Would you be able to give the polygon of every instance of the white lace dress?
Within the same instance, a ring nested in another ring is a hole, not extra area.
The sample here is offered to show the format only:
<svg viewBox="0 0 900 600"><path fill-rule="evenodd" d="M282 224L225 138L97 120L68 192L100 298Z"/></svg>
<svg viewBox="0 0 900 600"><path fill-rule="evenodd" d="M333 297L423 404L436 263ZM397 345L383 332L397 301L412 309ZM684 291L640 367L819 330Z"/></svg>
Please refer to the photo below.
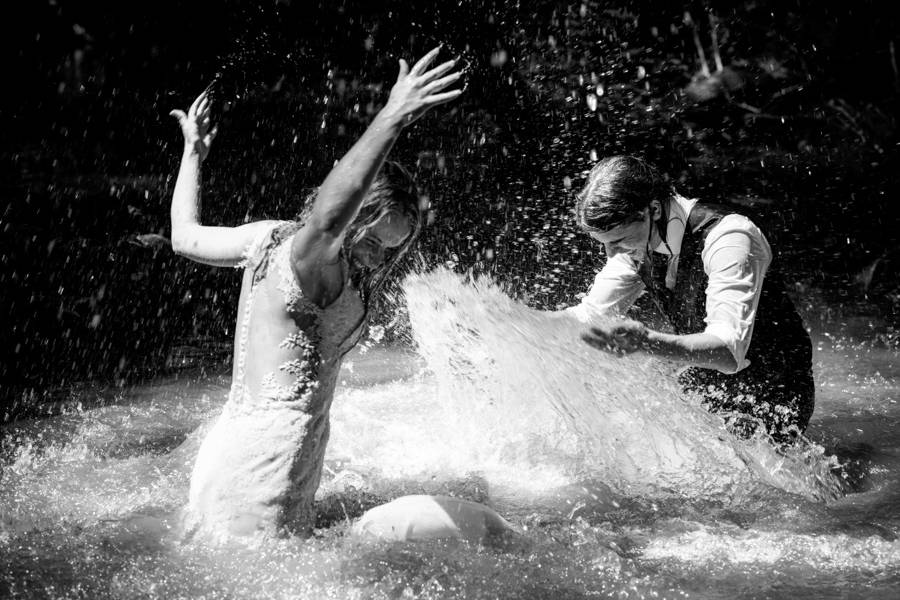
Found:
<svg viewBox="0 0 900 600"><path fill-rule="evenodd" d="M347 282L340 296L324 310L307 299L297 283L289 262L292 233L272 247L272 241L291 224L279 223L248 250L236 335L234 376L227 404L201 445L193 470L185 522L187 533L214 542L236 537L257 538L291 533L308 534L314 522L313 498L319 484L329 430L329 411L342 356L356 344L360 335L365 309L357 291Z"/></svg>

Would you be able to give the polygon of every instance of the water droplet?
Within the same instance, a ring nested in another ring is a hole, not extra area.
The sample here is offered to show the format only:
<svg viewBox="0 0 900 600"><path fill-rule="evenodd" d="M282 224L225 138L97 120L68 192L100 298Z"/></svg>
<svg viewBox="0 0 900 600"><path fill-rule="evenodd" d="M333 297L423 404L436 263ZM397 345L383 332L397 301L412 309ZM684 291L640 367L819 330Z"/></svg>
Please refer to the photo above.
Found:
<svg viewBox="0 0 900 600"><path fill-rule="evenodd" d="M495 52L491 55L490 64L495 67L500 67L504 65L508 60L508 53L502 49Z"/></svg>

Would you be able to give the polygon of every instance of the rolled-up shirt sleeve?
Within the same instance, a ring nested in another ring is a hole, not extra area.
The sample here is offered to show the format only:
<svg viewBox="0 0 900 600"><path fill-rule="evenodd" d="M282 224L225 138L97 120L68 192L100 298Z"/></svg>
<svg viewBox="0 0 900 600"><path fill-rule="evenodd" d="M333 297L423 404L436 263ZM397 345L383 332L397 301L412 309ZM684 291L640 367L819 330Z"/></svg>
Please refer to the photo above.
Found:
<svg viewBox="0 0 900 600"><path fill-rule="evenodd" d="M746 357L752 338L753 328L765 274L771 263L772 257L771 248L760 230L746 217L732 214L725 217L711 229L705 243L702 255L703 266L708 278L706 294L706 332L722 340L734 356L738 372L750 364Z"/></svg>
<svg viewBox="0 0 900 600"><path fill-rule="evenodd" d="M619 253L610 257L602 269L598 272L590 289L578 305L565 309L568 313L572 314L582 321L586 322L600 316L609 317L622 317L644 290L644 285L638 274L637 265L629 254Z"/></svg>

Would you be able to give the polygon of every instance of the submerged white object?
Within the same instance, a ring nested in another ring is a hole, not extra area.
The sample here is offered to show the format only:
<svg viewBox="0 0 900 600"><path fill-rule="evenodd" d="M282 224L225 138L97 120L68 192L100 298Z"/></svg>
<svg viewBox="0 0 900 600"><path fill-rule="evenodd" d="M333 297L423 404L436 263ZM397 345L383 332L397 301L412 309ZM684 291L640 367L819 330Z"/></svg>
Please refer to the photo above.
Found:
<svg viewBox="0 0 900 600"><path fill-rule="evenodd" d="M354 525L352 529L355 534L366 535L389 541L405 541L448 538L465 540L479 544L489 538L507 533L516 533L515 528L495 511L482 504L449 496L408 495L368 510Z"/></svg>

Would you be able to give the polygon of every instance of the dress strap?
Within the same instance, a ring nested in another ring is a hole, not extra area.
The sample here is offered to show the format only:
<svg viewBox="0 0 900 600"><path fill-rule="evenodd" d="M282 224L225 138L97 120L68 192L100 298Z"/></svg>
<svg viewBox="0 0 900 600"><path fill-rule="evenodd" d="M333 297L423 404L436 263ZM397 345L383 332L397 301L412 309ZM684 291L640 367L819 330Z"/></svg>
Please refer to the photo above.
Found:
<svg viewBox="0 0 900 600"><path fill-rule="evenodd" d="M263 238L255 254L250 259L250 263L248 267L252 265L253 269L252 285L257 285L261 280L265 278L269 265L272 252L285 240L297 232L301 227L301 223L292 221L281 221L271 228Z"/></svg>

